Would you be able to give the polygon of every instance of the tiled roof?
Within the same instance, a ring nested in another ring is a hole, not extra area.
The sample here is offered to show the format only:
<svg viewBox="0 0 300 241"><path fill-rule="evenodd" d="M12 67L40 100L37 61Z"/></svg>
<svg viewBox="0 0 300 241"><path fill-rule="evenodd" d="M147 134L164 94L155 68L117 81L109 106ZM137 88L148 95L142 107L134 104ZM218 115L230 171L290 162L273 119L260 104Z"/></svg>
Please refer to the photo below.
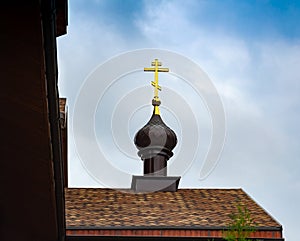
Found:
<svg viewBox="0 0 300 241"><path fill-rule="evenodd" d="M136 194L108 189L100 189L72 188L66 190L65 196L66 204L66 222L67 228L83 227L116 228L161 227L172 227L191 228L204 227L219 228L228 226L230 219L228 215L237 211L237 204L246 205L250 212L253 219L258 227L280 227L281 225L277 222L263 209L241 189L180 189L176 192L156 192L152 193Z"/></svg>

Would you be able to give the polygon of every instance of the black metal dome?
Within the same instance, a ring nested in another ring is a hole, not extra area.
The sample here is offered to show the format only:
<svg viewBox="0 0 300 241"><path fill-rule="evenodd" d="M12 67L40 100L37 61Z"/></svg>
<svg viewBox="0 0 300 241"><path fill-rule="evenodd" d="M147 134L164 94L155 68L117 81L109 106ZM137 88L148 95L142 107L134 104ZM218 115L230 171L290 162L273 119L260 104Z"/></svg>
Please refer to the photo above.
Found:
<svg viewBox="0 0 300 241"><path fill-rule="evenodd" d="M177 143L177 138L175 132L166 125L163 121L161 117L154 112L149 122L136 133L134 142L138 150L139 150L138 155L143 159L151 157L155 155L164 155L168 159L173 155L172 151Z"/></svg>

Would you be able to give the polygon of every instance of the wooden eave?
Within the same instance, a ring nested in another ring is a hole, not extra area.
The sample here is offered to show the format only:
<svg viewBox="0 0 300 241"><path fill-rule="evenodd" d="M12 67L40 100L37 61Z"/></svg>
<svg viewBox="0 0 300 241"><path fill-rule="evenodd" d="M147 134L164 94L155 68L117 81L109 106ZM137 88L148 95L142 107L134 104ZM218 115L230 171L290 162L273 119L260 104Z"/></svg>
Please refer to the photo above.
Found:
<svg viewBox="0 0 300 241"><path fill-rule="evenodd" d="M173 228L173 227L152 228L150 229L146 227L141 227L134 229L128 229L124 228L116 229L117 228L112 229L104 228L106 229L89 228L77 228L79 229L71 228L67 228L66 233L67 237L74 236L89 236L87 237L93 236L110 237L108 236L129 237L199 237L205 237L209 239L216 238L222 238L224 235L224 231L227 228L223 228L197 227L199 228L193 227L189 228L185 227L180 228L180 227ZM265 227L267 228L258 228L255 232L251 234L250 238L260 239L263 238L271 238L277 240L281 240L282 238L281 230L279 229Z"/></svg>

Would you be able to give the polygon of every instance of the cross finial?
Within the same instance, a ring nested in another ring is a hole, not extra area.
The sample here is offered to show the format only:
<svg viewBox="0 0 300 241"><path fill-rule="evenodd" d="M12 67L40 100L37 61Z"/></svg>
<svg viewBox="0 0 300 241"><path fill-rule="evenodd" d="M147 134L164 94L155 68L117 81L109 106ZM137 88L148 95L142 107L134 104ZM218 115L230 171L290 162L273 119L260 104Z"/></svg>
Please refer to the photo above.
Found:
<svg viewBox="0 0 300 241"><path fill-rule="evenodd" d="M161 88L158 83L158 72L169 72L169 69L167 68L162 68L158 67L162 65L162 63L157 60L159 59L155 59L150 65L154 67L146 68L144 68L144 71L149 71L154 72L154 81L151 81L151 84L154 88L154 97L152 103L154 105L155 109L155 114L159 115L159 107L158 107L160 104L161 103L158 95L158 91L161 91Z"/></svg>

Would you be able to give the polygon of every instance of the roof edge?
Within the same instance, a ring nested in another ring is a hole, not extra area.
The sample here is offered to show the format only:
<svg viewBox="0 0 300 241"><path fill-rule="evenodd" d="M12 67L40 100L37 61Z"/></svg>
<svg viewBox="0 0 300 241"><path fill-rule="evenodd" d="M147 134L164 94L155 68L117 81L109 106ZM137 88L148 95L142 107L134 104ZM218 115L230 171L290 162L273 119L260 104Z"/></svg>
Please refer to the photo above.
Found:
<svg viewBox="0 0 300 241"><path fill-rule="evenodd" d="M256 200L247 192L243 189L241 188L242 191L255 203L268 215L274 220L272 221L275 221L280 227L281 225L281 229L283 229L282 226L277 219L278 218L276 218L272 215L271 215L269 211L268 211Z"/></svg>
<svg viewBox="0 0 300 241"><path fill-rule="evenodd" d="M225 226L214 226L216 227L208 226L157 226L67 226L66 229L69 230L150 230L148 229L155 230L225 230L229 228ZM256 231L282 231L282 226L273 227L269 227L265 226L267 227L255 227Z"/></svg>

